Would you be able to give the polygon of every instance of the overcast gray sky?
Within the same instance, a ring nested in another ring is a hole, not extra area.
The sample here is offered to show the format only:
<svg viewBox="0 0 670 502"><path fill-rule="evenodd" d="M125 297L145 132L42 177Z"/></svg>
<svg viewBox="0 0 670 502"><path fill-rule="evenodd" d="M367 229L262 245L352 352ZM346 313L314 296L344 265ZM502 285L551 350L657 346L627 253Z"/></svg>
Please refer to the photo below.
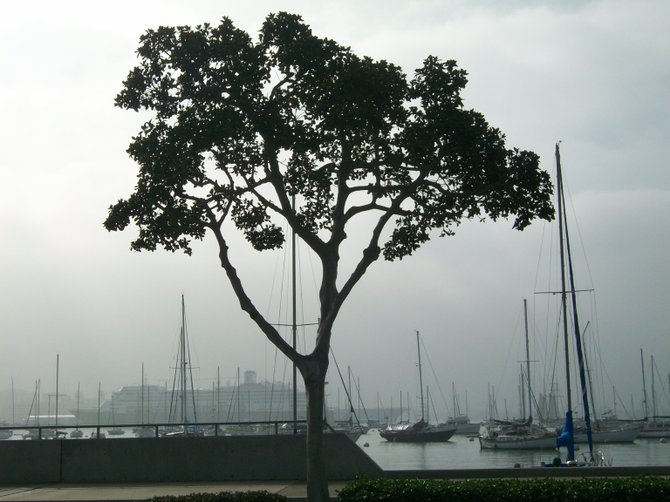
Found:
<svg viewBox="0 0 670 502"><path fill-rule="evenodd" d="M156 1L99 3L72 0L4 3L0 45L0 393L11 385L30 390L39 377L45 392L54 386L56 354L60 354L62 391L72 394L79 380L85 393L94 394L100 380L105 390L138 383L143 362L149 383L162 384L171 377L179 329L180 294L185 294L194 362L201 387L209 387L218 369L231 382L238 368L256 370L262 379L283 374L283 361L274 370L274 350L239 309L209 240L196 246L193 256L128 251L133 231L110 234L102 226L109 205L133 191L136 168L124 152L141 122L139 115L113 107L113 100L135 59L139 36L147 29L163 25L217 23L223 15L255 35L268 13L283 10L301 14L316 34L332 38L363 55L390 60L411 73L428 54L457 61L469 74L465 105L483 112L491 124L506 132L509 145L538 152L544 169L554 172L554 143L559 142L576 223L571 223L577 245L579 287L595 289L584 297L583 323L591 321L587 336L599 342L594 358L606 402L614 386L627 404L641 402L640 347L654 356L664 385L666 414L670 363L670 224L670 96L670 3L663 0L617 1L336 1ZM545 320L548 297L533 294L546 288L547 260L555 229L540 222L520 234L507 222L462 225L456 237L434 240L402 263L377 263L351 296L337 321L332 344L340 366L359 376L366 401L373 407L378 391L385 405L401 390L416 393L415 329L421 332L440 385L450 401L452 380L476 417L484 413L488 383L495 385L500 408L505 398L515 411L519 360L523 359L522 298L528 298L531 315L534 385L545 385L552 365L553 326ZM262 311L277 309L280 255L257 256L240 247L235 259ZM307 322L313 319L314 279L305 258L302 273ZM433 395L438 385L427 366Z"/></svg>

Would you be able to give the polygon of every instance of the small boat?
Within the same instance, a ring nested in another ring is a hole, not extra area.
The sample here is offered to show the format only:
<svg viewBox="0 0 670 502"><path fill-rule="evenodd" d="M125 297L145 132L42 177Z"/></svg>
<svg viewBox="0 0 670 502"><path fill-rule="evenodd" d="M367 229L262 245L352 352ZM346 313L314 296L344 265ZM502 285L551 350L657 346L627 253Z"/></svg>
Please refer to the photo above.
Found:
<svg viewBox="0 0 670 502"><path fill-rule="evenodd" d="M67 434L62 431L57 431L51 428L42 428L40 434L40 429L30 429L27 433L23 435L23 439L33 440L38 439L55 439L60 436L64 436Z"/></svg>
<svg viewBox="0 0 670 502"><path fill-rule="evenodd" d="M453 427L434 426L428 423L422 417L417 423L398 426L391 426L384 430L380 431L380 436L390 442L415 442L419 443L430 442L445 442L450 440L457 430Z"/></svg>
<svg viewBox="0 0 670 502"><path fill-rule="evenodd" d="M459 415L455 417L450 417L443 423L439 424L440 426L449 427L454 427L456 430L455 434L460 435L477 434L480 429L481 425L480 423L473 423L467 415Z"/></svg>
<svg viewBox="0 0 670 502"><path fill-rule="evenodd" d="M455 435L463 435L478 434L481 424L471 422L467 409L467 391L466 394L466 400L465 413L461 413L460 405L454 382L452 382L452 403L454 412L454 416L448 417L446 421L440 424L441 426L450 427L455 427L456 429Z"/></svg>
<svg viewBox="0 0 670 502"><path fill-rule="evenodd" d="M485 449L556 449L556 445L557 435L555 431L551 431L532 422L532 418L524 421L503 421L495 420L482 426L479 436L480 447Z"/></svg>
<svg viewBox="0 0 670 502"><path fill-rule="evenodd" d="M596 421L592 424L591 433L593 443L605 444L608 443L631 443L635 441L640 434L641 430L641 426L637 424L631 424L615 426L607 426ZM585 427L581 426L575 428L574 435L574 443L588 443L588 437L586 433Z"/></svg>
<svg viewBox="0 0 670 502"><path fill-rule="evenodd" d="M638 437L645 438L670 438L670 420L667 416L660 419L656 417L653 417L642 424L641 430Z"/></svg>
<svg viewBox="0 0 670 502"><path fill-rule="evenodd" d="M456 428L452 426L432 425L427 422L424 417L424 402L420 345L419 332L417 331L418 364L420 385L421 409L421 417L419 421L413 424L407 424L392 426L380 431L380 436L384 439L391 442L411 442L415 443L436 442L446 442L455 434Z"/></svg>
<svg viewBox="0 0 670 502"><path fill-rule="evenodd" d="M140 427L133 429L133 431L137 437L141 438L156 437L155 431L153 427L150 427L146 426L144 427Z"/></svg>
<svg viewBox="0 0 670 502"><path fill-rule="evenodd" d="M114 436L122 435L125 433L124 429L117 427L113 427L109 429L107 429L107 434Z"/></svg>
<svg viewBox="0 0 670 502"><path fill-rule="evenodd" d="M69 437L72 438L82 438L83 436L83 432L79 429L78 428L70 432Z"/></svg>

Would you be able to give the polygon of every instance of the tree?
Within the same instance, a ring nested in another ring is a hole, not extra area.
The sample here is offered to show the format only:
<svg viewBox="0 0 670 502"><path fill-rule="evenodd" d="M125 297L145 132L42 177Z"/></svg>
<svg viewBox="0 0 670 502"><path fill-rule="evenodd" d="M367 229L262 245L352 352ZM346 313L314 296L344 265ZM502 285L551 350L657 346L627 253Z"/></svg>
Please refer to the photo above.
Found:
<svg viewBox="0 0 670 502"><path fill-rule="evenodd" d="M328 499L322 444L324 386L332 328L343 303L371 265L381 257L393 261L410 255L434 234L449 236L462 220L514 217L514 228L522 230L535 218L552 219L550 176L538 168L538 157L532 152L506 148L504 134L489 125L480 113L464 108L461 92L468 79L456 63L428 56L410 80L396 65L359 56L334 41L315 36L299 16L282 12L267 16L256 42L225 17L219 25L164 27L148 31L140 38L138 65L130 72L115 102L120 108L149 111L150 117L127 150L140 167L135 192L111 206L104 226L109 230L123 230L133 221L140 231L130 247L135 250L191 251L190 243L211 231L218 244L220 262L241 305L267 338L297 366L304 380L307 396L308 496L313 501ZM282 248L285 238L280 222L284 220L320 260L319 321L314 349L309 353L298 353L261 314L248 295L229 254L228 235L237 228L258 251ZM375 217L360 258L348 277L339 278L340 246L347 237L346 227L363 216Z"/></svg>

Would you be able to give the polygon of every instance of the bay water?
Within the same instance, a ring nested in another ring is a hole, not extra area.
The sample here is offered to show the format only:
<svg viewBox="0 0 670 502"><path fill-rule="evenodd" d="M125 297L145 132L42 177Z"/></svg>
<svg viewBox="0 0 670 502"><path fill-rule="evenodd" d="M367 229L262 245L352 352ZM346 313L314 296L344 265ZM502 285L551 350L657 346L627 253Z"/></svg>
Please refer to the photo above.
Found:
<svg viewBox="0 0 670 502"><path fill-rule="evenodd" d="M541 462L550 462L558 454L553 450L503 450L481 449L477 438L455 435L446 443L405 443L389 442L383 439L376 430L371 430L358 439L357 443L382 469L427 469L512 468L517 464L521 467L533 467L540 466ZM611 466L670 466L670 440L648 439L637 439L632 443L616 443L594 445L594 451L601 450L606 459L611 461ZM588 446L579 444L574 455L578 458L583 453L588 451ZM565 456L565 448L560 452Z"/></svg>

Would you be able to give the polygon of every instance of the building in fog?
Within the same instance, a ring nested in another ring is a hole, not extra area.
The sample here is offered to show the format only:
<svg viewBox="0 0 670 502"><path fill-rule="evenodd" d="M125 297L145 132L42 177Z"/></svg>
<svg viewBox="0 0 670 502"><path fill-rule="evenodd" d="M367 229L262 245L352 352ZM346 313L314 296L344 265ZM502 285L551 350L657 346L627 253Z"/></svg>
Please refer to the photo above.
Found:
<svg viewBox="0 0 670 502"><path fill-rule="evenodd" d="M179 389L169 389L165 386L149 385L124 386L115 392L97 408L80 409L77 417L80 424L93 425L99 423L107 425L122 424L166 423L274 421L293 420L293 394L291 386L280 382L265 382L257 383L256 371L245 371L243 381L238 385L215 385L207 389L188 389L184 393ZM304 419L306 403L304 392L299 390L297 394L297 412L299 421ZM77 414L77 410L70 410L73 414Z"/></svg>

